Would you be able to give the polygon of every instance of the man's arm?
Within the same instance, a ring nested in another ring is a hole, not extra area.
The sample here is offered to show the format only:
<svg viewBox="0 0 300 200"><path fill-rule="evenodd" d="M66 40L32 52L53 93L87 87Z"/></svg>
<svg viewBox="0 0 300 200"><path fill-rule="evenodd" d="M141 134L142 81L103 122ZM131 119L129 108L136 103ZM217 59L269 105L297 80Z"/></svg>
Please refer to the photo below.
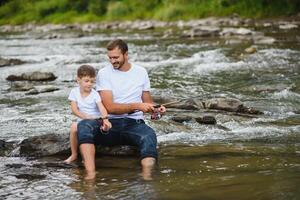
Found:
<svg viewBox="0 0 300 200"><path fill-rule="evenodd" d="M149 91L144 91L142 95L142 98L143 102L148 103L152 103L150 104L154 105L154 103L151 95ZM166 112L166 108L162 105L160 105L159 109L158 107L158 112L161 112L159 113L164 114Z"/></svg>
<svg viewBox="0 0 300 200"><path fill-rule="evenodd" d="M152 112L154 108L153 107L152 100L151 95L149 100L149 96L144 97L144 93L143 91L142 99L144 103L132 103L126 104L114 103L113 100L113 96L111 91L109 90L103 90L99 92L100 96L101 96L102 102L105 107L110 114L120 114L131 113L137 111L148 112ZM144 100L145 98L145 102Z"/></svg>
<svg viewBox="0 0 300 200"><path fill-rule="evenodd" d="M143 103L149 103L154 104L153 100L149 91L143 91L142 95L142 99Z"/></svg>

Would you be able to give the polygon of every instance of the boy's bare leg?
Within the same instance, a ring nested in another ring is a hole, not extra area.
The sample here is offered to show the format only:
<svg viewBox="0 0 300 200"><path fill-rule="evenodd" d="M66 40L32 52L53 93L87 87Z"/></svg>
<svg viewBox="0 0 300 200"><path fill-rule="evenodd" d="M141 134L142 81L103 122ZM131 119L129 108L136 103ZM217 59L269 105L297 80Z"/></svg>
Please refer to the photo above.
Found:
<svg viewBox="0 0 300 200"><path fill-rule="evenodd" d="M70 163L76 160L78 155L78 149L77 132L77 124L76 122L72 122L71 128L70 131L70 142L71 152L71 156L64 161L66 163Z"/></svg>
<svg viewBox="0 0 300 200"><path fill-rule="evenodd" d="M86 171L87 175L86 175L85 179L94 179L96 175L95 168L95 148L94 144L81 144L80 147L80 151L83 158L84 164Z"/></svg>
<svg viewBox="0 0 300 200"><path fill-rule="evenodd" d="M152 180L152 171L156 162L155 158L149 157L147 157L141 160L142 170L142 175L144 180Z"/></svg>

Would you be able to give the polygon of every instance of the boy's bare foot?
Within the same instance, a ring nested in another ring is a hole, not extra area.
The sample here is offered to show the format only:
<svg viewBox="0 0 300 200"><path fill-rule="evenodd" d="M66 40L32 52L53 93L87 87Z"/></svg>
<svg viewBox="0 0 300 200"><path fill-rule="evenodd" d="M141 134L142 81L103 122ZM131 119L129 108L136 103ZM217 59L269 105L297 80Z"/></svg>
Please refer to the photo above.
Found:
<svg viewBox="0 0 300 200"><path fill-rule="evenodd" d="M65 160L64 159L64 163L65 163L69 164L77 159L77 156L75 155L71 155L70 157Z"/></svg>

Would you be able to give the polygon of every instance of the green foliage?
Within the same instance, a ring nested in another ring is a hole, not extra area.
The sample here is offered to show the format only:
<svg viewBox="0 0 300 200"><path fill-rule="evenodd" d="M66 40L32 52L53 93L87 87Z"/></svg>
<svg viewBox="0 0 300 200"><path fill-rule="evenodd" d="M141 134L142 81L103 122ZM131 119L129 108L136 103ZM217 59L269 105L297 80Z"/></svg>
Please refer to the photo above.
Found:
<svg viewBox="0 0 300 200"><path fill-rule="evenodd" d="M169 20L193 19L211 16L226 16L235 13L243 17L257 18L258 17L269 17L290 15L300 13L300 0L0 0L0 24L17 24L30 22L34 21L40 23L56 23L79 22L87 22L103 20L123 20L146 19Z"/></svg>

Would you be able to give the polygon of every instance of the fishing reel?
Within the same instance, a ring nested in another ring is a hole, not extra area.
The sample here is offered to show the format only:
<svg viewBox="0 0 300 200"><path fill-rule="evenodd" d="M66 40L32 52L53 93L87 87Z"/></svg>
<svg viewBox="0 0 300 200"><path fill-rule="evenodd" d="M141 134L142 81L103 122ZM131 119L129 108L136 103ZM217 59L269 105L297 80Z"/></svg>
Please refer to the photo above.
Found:
<svg viewBox="0 0 300 200"><path fill-rule="evenodd" d="M160 112L159 111L159 107L160 109L161 105L155 105L154 108L154 110L151 114L151 120L157 120L161 118L162 116Z"/></svg>

